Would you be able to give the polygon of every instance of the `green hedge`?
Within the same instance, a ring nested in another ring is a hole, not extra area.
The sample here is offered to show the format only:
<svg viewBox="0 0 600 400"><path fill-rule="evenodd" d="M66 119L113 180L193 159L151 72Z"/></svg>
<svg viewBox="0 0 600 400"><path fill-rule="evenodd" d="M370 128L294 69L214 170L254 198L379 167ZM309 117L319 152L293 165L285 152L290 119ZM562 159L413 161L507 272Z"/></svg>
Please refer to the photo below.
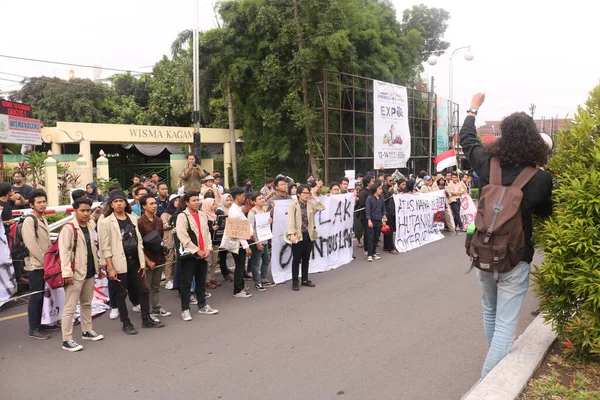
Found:
<svg viewBox="0 0 600 400"><path fill-rule="evenodd" d="M478 188L474 188L470 190L470 195L472 199L478 199L479 197L479 190Z"/></svg>

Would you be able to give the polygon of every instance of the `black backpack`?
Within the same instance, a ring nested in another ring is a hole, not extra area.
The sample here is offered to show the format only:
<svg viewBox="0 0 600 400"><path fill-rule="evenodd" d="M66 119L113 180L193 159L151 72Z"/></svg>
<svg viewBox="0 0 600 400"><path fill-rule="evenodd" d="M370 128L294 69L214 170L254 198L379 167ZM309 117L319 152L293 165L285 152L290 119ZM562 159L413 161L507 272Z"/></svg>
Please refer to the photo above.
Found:
<svg viewBox="0 0 600 400"><path fill-rule="evenodd" d="M34 223L35 237L38 238L38 221L36 217L32 214L28 214L20 218L16 225L14 229L14 233L12 241L11 250L11 258L15 261L22 261L29 256L29 251L24 242L22 234L22 229L24 221L29 217L33 217Z"/></svg>

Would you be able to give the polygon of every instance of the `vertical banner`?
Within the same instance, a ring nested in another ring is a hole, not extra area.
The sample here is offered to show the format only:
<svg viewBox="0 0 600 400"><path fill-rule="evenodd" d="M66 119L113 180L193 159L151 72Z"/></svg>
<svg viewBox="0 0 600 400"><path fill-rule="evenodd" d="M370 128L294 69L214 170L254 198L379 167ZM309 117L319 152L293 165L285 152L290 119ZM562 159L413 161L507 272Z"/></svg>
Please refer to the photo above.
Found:
<svg viewBox="0 0 600 400"><path fill-rule="evenodd" d="M12 295L16 287L15 276L14 270L6 235L4 225L0 223L0 306L2 306L3 302L9 299Z"/></svg>
<svg viewBox="0 0 600 400"><path fill-rule="evenodd" d="M438 95L436 97L436 108L437 112L436 123L436 155L439 155L449 149L449 120L448 116L449 106L448 100Z"/></svg>
<svg viewBox="0 0 600 400"><path fill-rule="evenodd" d="M443 232L444 226L445 198L445 192L442 190L424 194L400 194L394 195L394 199L396 210L396 249L400 252L406 252L444 238Z"/></svg>
<svg viewBox="0 0 600 400"><path fill-rule="evenodd" d="M319 197L326 209L315 214L315 222L319 238L315 240L310 259L309 273L322 272L337 268L352 261L353 248L352 235L354 204L354 193L343 194ZM274 283L279 283L291 280L292 258L292 245L284 241L283 235L287 232L287 216L289 207L293 200L277 200L274 207L273 224L272 255L271 262Z"/></svg>
<svg viewBox="0 0 600 400"><path fill-rule="evenodd" d="M408 104L407 91L406 87L375 80L373 82L374 126L374 168L377 169L383 166L385 168L405 168L411 154L411 139L408 121Z"/></svg>

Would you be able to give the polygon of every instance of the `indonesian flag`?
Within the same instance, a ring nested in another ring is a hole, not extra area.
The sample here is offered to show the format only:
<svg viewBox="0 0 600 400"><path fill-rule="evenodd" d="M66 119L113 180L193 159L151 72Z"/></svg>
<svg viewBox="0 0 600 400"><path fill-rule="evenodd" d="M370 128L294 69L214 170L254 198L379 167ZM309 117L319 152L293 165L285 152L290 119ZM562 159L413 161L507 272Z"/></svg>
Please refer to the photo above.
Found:
<svg viewBox="0 0 600 400"><path fill-rule="evenodd" d="M444 152L435 157L434 162L437 167L437 173L451 166L457 165L456 154L454 148Z"/></svg>

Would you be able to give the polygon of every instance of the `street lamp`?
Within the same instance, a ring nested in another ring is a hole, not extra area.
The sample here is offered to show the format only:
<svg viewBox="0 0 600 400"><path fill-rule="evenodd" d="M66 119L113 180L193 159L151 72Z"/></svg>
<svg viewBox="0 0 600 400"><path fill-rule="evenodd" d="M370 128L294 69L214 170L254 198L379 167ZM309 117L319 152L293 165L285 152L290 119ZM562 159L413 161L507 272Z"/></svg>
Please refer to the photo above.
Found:
<svg viewBox="0 0 600 400"><path fill-rule="evenodd" d="M453 58L456 53L460 50L468 50L464 55L464 59L467 61L473 61L474 56L470 49L470 46L460 47L455 49L451 54L449 60L449 97L450 101L453 101ZM432 55L428 58L427 63L432 66L437 64L438 58L439 57L434 54L444 52L444 50L437 50L432 52Z"/></svg>

